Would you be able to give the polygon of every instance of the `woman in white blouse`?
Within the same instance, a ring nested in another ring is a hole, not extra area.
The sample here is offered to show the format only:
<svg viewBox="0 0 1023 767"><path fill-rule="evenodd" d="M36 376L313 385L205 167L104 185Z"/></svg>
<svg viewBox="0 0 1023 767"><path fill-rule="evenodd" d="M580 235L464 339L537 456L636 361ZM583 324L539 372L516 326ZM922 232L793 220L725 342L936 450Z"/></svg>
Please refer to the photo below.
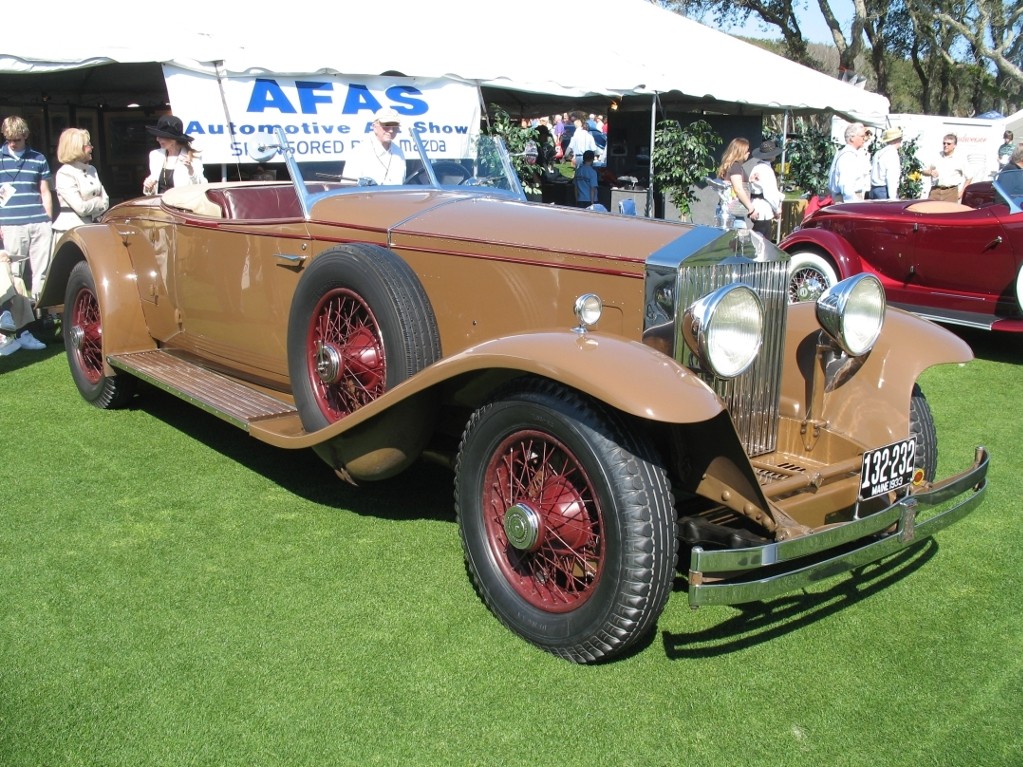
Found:
<svg viewBox="0 0 1023 767"><path fill-rule="evenodd" d="M156 126L146 126L146 130L157 139L161 148L151 151L149 157L149 174L143 182L143 193L148 195L161 193L172 187L206 183L200 153L190 145L194 138L183 133L183 124L181 119L172 115L164 115L159 118Z"/></svg>
<svg viewBox="0 0 1023 767"><path fill-rule="evenodd" d="M97 169L91 164L93 151L89 131L77 128L68 128L62 132L58 142L57 157L62 164L55 174L55 184L61 210L53 223L54 243L66 231L82 224L94 221L109 208L109 198L98 177Z"/></svg>

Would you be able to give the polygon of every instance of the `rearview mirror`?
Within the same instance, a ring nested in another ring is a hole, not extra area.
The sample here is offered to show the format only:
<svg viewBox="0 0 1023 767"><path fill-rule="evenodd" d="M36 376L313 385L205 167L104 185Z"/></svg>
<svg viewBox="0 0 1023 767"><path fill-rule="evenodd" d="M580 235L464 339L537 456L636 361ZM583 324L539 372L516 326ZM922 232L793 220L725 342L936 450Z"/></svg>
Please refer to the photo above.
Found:
<svg viewBox="0 0 1023 767"><path fill-rule="evenodd" d="M247 144L247 155L254 162L262 164L274 158L282 148L276 137L266 134L261 135L257 134L254 142Z"/></svg>

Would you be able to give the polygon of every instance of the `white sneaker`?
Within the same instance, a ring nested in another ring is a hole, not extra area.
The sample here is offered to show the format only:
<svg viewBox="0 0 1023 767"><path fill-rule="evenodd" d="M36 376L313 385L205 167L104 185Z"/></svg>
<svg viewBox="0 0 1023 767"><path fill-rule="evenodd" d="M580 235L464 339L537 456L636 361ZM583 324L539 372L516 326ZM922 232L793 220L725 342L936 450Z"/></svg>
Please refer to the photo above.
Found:
<svg viewBox="0 0 1023 767"><path fill-rule="evenodd" d="M5 309L0 315L0 331L7 333L15 332L16 328L11 312Z"/></svg>
<svg viewBox="0 0 1023 767"><path fill-rule="evenodd" d="M21 348L21 343L17 338L5 336L0 333L0 356L7 356L17 351Z"/></svg>
<svg viewBox="0 0 1023 767"><path fill-rule="evenodd" d="M47 348L45 343L35 338L29 331L25 331L16 339L20 344L21 348L32 350L43 350Z"/></svg>

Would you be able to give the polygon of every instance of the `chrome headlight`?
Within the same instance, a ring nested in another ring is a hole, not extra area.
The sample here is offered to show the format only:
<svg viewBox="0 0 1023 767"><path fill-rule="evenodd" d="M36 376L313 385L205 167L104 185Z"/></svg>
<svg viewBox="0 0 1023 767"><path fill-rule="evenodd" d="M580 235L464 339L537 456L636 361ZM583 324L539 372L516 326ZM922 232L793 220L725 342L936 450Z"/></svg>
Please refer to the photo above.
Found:
<svg viewBox="0 0 1023 767"><path fill-rule="evenodd" d="M720 378L733 378L744 372L754 361L763 341L764 311L759 295L746 285L732 284L720 288L699 299L688 308L683 319L683 333L686 343L697 356L703 366Z"/></svg>
<svg viewBox="0 0 1023 767"><path fill-rule="evenodd" d="M602 301L598 295L591 293L580 295L576 300L574 306L574 312L580 325L574 329L577 333L584 333L590 328L596 325L601 317L603 308Z"/></svg>
<svg viewBox="0 0 1023 767"><path fill-rule="evenodd" d="M884 290L879 280L871 274L859 274L837 283L825 291L818 299L816 305L817 318L823 328L847 354L856 357L866 354L874 345L882 329L886 307Z"/></svg>

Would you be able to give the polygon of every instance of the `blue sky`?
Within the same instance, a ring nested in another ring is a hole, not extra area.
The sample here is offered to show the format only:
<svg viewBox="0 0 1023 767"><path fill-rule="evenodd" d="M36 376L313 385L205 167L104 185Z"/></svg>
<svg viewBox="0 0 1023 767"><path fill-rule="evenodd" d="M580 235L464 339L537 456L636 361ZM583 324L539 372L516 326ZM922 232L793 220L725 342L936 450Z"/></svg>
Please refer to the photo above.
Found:
<svg viewBox="0 0 1023 767"><path fill-rule="evenodd" d="M815 0L808 0L805 6L797 15L803 35L809 42L818 43L833 44L833 40ZM735 28L724 28L723 31L744 36L774 39L780 38L780 34L776 27L767 27L761 29L762 23L757 15L753 14L746 26ZM850 5L846 0L839 0L831 5L844 29L848 34L848 27L851 20ZM708 20L703 22L711 26L716 26L713 22Z"/></svg>

